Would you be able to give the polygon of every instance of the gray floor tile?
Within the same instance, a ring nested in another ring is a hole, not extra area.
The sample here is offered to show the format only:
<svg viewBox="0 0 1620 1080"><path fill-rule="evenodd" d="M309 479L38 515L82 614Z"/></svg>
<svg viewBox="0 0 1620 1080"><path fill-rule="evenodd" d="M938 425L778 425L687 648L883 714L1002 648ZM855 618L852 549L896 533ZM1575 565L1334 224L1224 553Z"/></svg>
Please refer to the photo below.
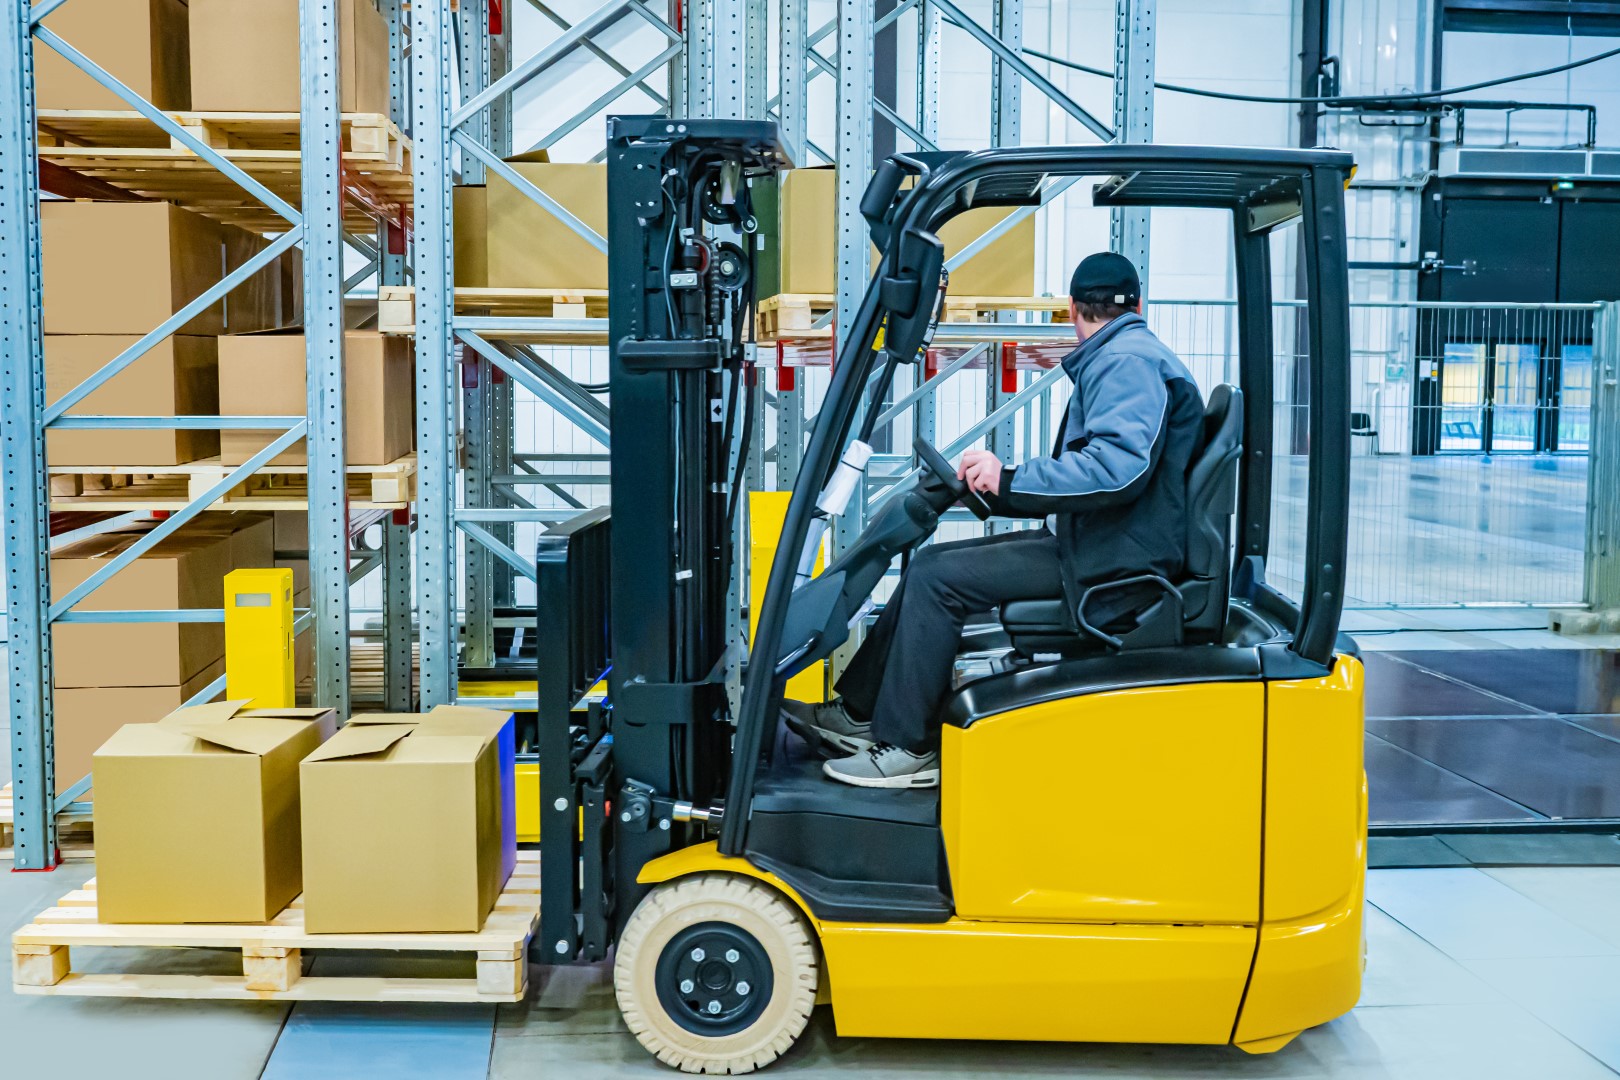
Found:
<svg viewBox="0 0 1620 1080"><path fill-rule="evenodd" d="M611 963L604 963L574 967L530 967L530 980L534 988L524 1002L500 1006L496 1020L497 1038L544 1037L575 1035L619 1034L626 1031L617 1006L612 985Z"/></svg>
<svg viewBox="0 0 1620 1080"><path fill-rule="evenodd" d="M1517 957L1620 955L1618 947L1585 931L1478 869L1382 869L1368 874L1368 898L1371 903L1454 959Z"/></svg>
<svg viewBox="0 0 1620 1080"><path fill-rule="evenodd" d="M1363 1008L1384 1006L1458 1004L1501 1001L1501 995L1457 962L1376 908L1369 906L1366 913L1367 961L1360 1004Z"/></svg>
<svg viewBox="0 0 1620 1080"><path fill-rule="evenodd" d="M1469 961L1471 969L1559 1033L1614 1070L1620 1073L1620 957L1560 957L1552 958L1517 958Z"/></svg>
<svg viewBox="0 0 1620 1080"><path fill-rule="evenodd" d="M1353 1080L1520 1080L1531 1077L1564 1080L1613 1080L1614 1074L1518 1006L1503 1002L1471 1005L1396 1006L1360 1009L1343 1019L1307 1033L1276 1054L1256 1058L1234 1048L1087 1044L960 1042L835 1038L828 1009L819 1009L805 1038L766 1074L832 1078L999 1077L1153 1077L1159 1080L1230 1077L1272 1080L1318 1078ZM669 1077L669 1073L627 1034L496 1040L491 1080L531 1080L536 1076Z"/></svg>
<svg viewBox="0 0 1620 1080"><path fill-rule="evenodd" d="M1557 867L1541 868L1514 867L1487 869L1486 873L1581 929L1620 948L1620 868L1598 867Z"/></svg>

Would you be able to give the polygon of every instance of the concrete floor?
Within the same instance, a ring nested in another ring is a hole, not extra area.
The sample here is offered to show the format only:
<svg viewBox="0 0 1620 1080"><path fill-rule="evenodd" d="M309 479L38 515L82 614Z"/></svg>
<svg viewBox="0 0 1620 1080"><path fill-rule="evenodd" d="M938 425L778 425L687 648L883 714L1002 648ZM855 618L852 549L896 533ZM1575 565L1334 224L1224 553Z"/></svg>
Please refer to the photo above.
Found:
<svg viewBox="0 0 1620 1080"><path fill-rule="evenodd" d="M803 1042L773 1068L777 1075L865 1077L966 1076L1320 1077L1392 1080L1611 1078L1620 1070L1620 868L1379 870L1369 875L1369 962L1361 1004L1350 1015L1306 1034L1278 1054L1256 1059L1232 1048L922 1042L836 1038L829 1009L819 1009ZM525 1004L507 1007L382 1007L131 1001L17 996L0 991L0 1074L22 1080L298 1078L304 1080L414 1079L675 1076L646 1055L619 1022L606 967L533 972L539 987ZM0 927L7 932L91 874L88 864L71 864L49 875L0 874ZM232 957L202 949L176 956L130 949L112 957L125 965L223 971Z"/></svg>

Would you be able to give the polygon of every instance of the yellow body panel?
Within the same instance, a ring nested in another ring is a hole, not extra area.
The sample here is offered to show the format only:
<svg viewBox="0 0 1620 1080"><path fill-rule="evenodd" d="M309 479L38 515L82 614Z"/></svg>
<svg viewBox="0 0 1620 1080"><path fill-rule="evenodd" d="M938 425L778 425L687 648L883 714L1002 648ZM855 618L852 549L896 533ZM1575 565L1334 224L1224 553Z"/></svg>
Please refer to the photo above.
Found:
<svg viewBox="0 0 1620 1080"><path fill-rule="evenodd" d="M224 576L225 608L226 699L249 701L254 708L289 708L295 705L295 662L294 657L293 574L290 568L235 569Z"/></svg>
<svg viewBox="0 0 1620 1080"><path fill-rule="evenodd" d="M832 1000L838 1034L851 1036L1191 1043L1222 1043L1229 1039L1253 952L1254 928L1234 926L1172 926L988 923L954 919L942 924L873 926L825 923L819 932L833 988Z"/></svg>
<svg viewBox="0 0 1620 1080"><path fill-rule="evenodd" d="M1349 1011L1360 992L1366 808L1362 755L1362 668L1343 657L1328 678L1287 682L1194 684L1084 696L991 717L964 730L947 727L942 769L942 823L959 914L938 925L821 922L787 883L743 859L721 856L713 842L686 848L646 864L639 879L651 884L703 872L732 872L769 883L797 905L820 940L838 1032L851 1036L1239 1044L1254 1053L1276 1051L1296 1033ZM964 898L995 917L970 917ZM1266 874L1260 873L1261 834L1265 840Z"/></svg>
<svg viewBox="0 0 1620 1080"><path fill-rule="evenodd" d="M1250 988L1235 1035L1239 1042L1267 1039L1323 1023L1349 1011L1360 996L1363 957L1363 900L1365 875L1367 808L1363 753L1363 667L1356 659L1340 656L1332 674L1321 679L1269 683L1267 775L1266 871L1264 886L1264 922Z"/></svg>
<svg viewBox="0 0 1620 1080"><path fill-rule="evenodd" d="M1262 745L1265 689L1260 683L1204 683L1090 694L1022 708L943 732L940 817L958 915L981 920L1255 924L1259 918Z"/></svg>
<svg viewBox="0 0 1620 1080"><path fill-rule="evenodd" d="M516 838L519 843L537 843L540 838L540 793L539 764L534 762L520 762L515 765Z"/></svg>

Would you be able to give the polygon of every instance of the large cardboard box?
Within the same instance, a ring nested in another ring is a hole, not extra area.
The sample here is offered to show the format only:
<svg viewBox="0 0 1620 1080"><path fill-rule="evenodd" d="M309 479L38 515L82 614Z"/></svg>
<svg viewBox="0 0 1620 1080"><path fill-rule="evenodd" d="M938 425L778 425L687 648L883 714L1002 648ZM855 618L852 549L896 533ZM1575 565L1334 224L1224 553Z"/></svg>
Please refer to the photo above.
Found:
<svg viewBox="0 0 1620 1080"><path fill-rule="evenodd" d="M74 0L54 10L42 23L161 111L191 109L187 6L183 0ZM91 79L54 50L43 44L34 47L37 108L129 111L129 104Z"/></svg>
<svg viewBox="0 0 1620 1080"><path fill-rule="evenodd" d="M301 891L300 762L319 747L335 726L335 713L325 709L243 710L244 702L221 702L177 711L154 724L127 724L94 754L98 918L105 923L265 922L273 918Z"/></svg>
<svg viewBox="0 0 1620 1080"><path fill-rule="evenodd" d="M166 203L102 202L56 200L42 203L44 330L47 334L144 335L202 293L264 245L262 239ZM261 330L281 324L276 283L283 270L273 263L182 327L181 333L200 335Z"/></svg>
<svg viewBox="0 0 1620 1080"><path fill-rule="evenodd" d="M53 696L53 750L57 790L62 791L91 773L92 754L125 723L153 723L175 711L224 673L224 664L221 658L182 685L147 687L86 687L57 690Z"/></svg>
<svg viewBox="0 0 1620 1080"><path fill-rule="evenodd" d="M833 294L836 288L836 170L830 167L796 169L782 177L779 196L780 230L773 273L769 243L762 254L767 265L762 273L768 287L774 277L781 293L808 294ZM954 296L1028 296L1034 293L1035 220L1030 215L950 274L949 292ZM980 208L955 217L940 230L947 260L974 241L1017 208Z"/></svg>
<svg viewBox="0 0 1620 1080"><path fill-rule="evenodd" d="M515 863L515 819L512 799L514 726L511 713L442 706L425 715L359 717L305 759L302 768L305 927L311 932L475 932L481 928Z"/></svg>
<svg viewBox="0 0 1620 1080"><path fill-rule="evenodd" d="M240 566L268 566L272 560L273 529L269 517L250 515L242 520L198 523L160 541L153 549L118 573L78 605L78 610L125 610L223 607L223 575ZM224 656L223 627L218 623L136 623L116 624L60 623L52 626L54 683L59 690L84 687L168 687L186 684ZM84 540L52 554L51 565L53 598L60 598L138 540L146 529L110 533Z"/></svg>
<svg viewBox="0 0 1620 1080"><path fill-rule="evenodd" d="M359 466L384 466L408 454L414 446L414 395L411 339L379 335L374 331L348 331L345 336L345 410L347 463ZM224 415L300 415L306 410L306 364L304 335L295 331L226 336L219 340L220 408ZM275 439L280 432L239 430L221 432L221 459L226 466L240 465ZM302 441L273 459L276 464L306 464L308 450Z"/></svg>
<svg viewBox="0 0 1620 1080"><path fill-rule="evenodd" d="M192 108L199 111L298 112L300 108L299 0L190 0ZM389 114L388 25L371 0L338 0L340 108L345 113Z"/></svg>
<svg viewBox="0 0 1620 1080"><path fill-rule="evenodd" d="M607 256L514 186L492 172L487 177L487 279L489 288L580 289L607 289ZM600 235L607 236L606 165L598 164L549 163L542 151L509 159L512 169Z"/></svg>
<svg viewBox="0 0 1620 1080"><path fill-rule="evenodd" d="M487 188L482 185L458 185L453 188L453 255L454 283L457 287L482 288L489 286L488 257L489 230Z"/></svg>
<svg viewBox="0 0 1620 1080"><path fill-rule="evenodd" d="M66 413L70 416L100 415L186 416L218 414L217 340L211 337L173 336L156 345ZM219 447L218 431L148 429L144 430L50 430L47 435L47 462L53 466L172 466L215 455ZM48 402L59 400L140 339L131 335L50 335L45 338L46 392Z"/></svg>

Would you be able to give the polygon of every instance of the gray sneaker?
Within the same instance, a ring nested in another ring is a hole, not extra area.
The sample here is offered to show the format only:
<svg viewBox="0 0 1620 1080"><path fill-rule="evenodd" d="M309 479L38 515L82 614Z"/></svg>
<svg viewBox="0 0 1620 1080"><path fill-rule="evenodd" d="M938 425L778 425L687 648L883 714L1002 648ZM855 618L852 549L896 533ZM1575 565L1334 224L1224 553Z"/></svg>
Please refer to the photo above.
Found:
<svg viewBox="0 0 1620 1080"><path fill-rule="evenodd" d="M938 787L939 783L939 753L935 751L922 755L916 755L892 745L879 743L866 752L826 762L823 767L825 775L840 782L860 787L901 789Z"/></svg>
<svg viewBox="0 0 1620 1080"><path fill-rule="evenodd" d="M841 699L835 699L831 702L809 703L787 700L782 702L782 715L788 727L806 741L812 749L826 757L865 752L873 746L869 724L859 722L846 711Z"/></svg>

